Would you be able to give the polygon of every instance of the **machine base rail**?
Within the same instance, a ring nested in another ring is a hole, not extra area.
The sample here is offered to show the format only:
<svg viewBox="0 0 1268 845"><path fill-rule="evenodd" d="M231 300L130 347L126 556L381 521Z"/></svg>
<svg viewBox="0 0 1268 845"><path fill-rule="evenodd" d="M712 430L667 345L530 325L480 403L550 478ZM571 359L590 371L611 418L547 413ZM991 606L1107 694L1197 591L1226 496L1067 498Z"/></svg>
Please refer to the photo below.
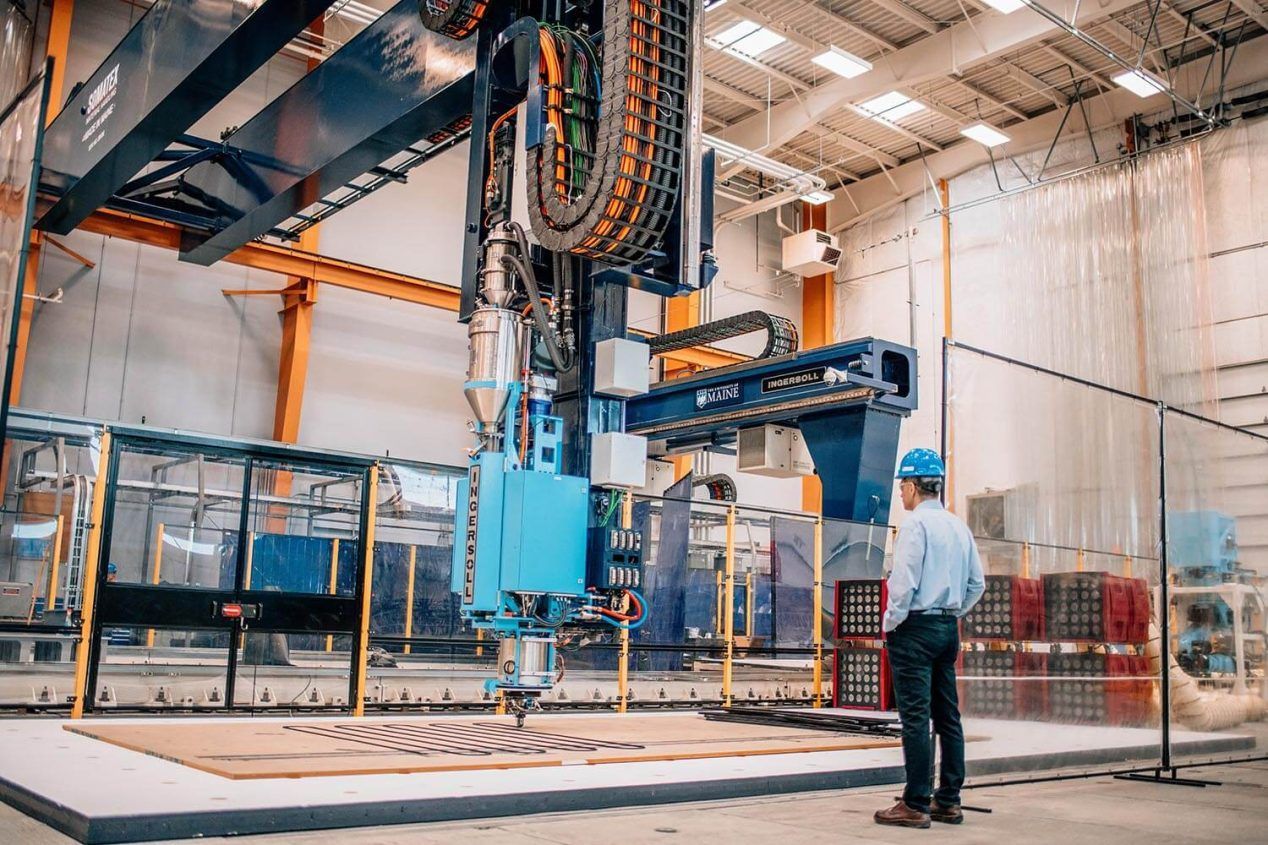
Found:
<svg viewBox="0 0 1268 845"><path fill-rule="evenodd" d="M901 729L896 720L858 716L847 716L819 711L795 712L790 710L745 706L703 710L701 715L710 720L799 728L868 736L901 737Z"/></svg>

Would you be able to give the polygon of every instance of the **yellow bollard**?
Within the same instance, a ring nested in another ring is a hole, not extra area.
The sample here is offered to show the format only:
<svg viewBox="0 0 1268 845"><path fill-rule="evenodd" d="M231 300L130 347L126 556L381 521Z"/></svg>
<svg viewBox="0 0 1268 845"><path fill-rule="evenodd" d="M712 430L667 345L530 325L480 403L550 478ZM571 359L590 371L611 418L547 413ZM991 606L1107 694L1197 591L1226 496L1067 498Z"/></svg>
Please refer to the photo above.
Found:
<svg viewBox="0 0 1268 845"><path fill-rule="evenodd" d="M64 523L64 515L58 514L55 521L55 531L49 581L46 593L46 601L45 612L54 611L57 594L59 570L62 551L62 534Z"/></svg>
<svg viewBox="0 0 1268 845"><path fill-rule="evenodd" d="M629 679L630 635L629 628L623 627L620 631L620 649L618 661L618 684L617 713L624 713L628 712ZM622 528L629 531L632 526L632 511L633 501L631 493L627 492L623 496L622 509Z"/></svg>
<svg viewBox="0 0 1268 845"><path fill-rule="evenodd" d="M89 659L95 609L98 573L100 564L100 550L107 481L109 476L111 445L111 435L108 430L103 432L100 442L100 453L91 506L91 527L89 535L83 577L80 637L76 652L72 719L81 719L84 713Z"/></svg>
<svg viewBox="0 0 1268 845"><path fill-rule="evenodd" d="M159 585L161 576L162 550L165 534L165 526L162 522L157 525L151 580L151 585ZM155 641L155 629L147 629L146 648L153 648Z"/></svg>
<svg viewBox="0 0 1268 845"><path fill-rule="evenodd" d="M734 644L734 568L735 564L734 541L736 512L735 505L728 506L726 522L726 536L724 618L724 634L726 642L726 649L723 667L722 692L724 706L730 706L732 702L732 691Z"/></svg>
<svg viewBox="0 0 1268 845"><path fill-rule="evenodd" d="M368 668L370 615L375 535L377 514L377 505L379 470L378 463L370 467L368 481L368 524L363 526L362 533L364 574L361 589L362 600L359 636L359 648L355 656L356 664L356 699L353 703L353 715L357 717L365 716L365 693Z"/></svg>
<svg viewBox="0 0 1268 845"><path fill-rule="evenodd" d="M417 546L410 545L407 581L406 614L404 629L404 635L407 639L412 637L413 623L413 613L415 596L416 560ZM406 643L403 650L405 654L409 654L413 651L411 645Z"/></svg>
<svg viewBox="0 0 1268 845"><path fill-rule="evenodd" d="M1022 577L1027 579L1031 578L1030 547L1028 541L1023 542L1022 553L1021 573Z"/></svg>
<svg viewBox="0 0 1268 845"><path fill-rule="evenodd" d="M335 595L337 591L338 565L340 546L340 542L339 538L332 538L332 549L329 570L328 591L330 595ZM328 634L326 637L325 650L328 654L333 651L333 635Z"/></svg>
<svg viewBox="0 0 1268 845"><path fill-rule="evenodd" d="M745 573L746 601L745 609L746 613L745 618L745 635L749 637L753 637L753 618L755 606L753 583L753 573L749 571Z"/></svg>
<svg viewBox="0 0 1268 845"><path fill-rule="evenodd" d="M715 570L715 607L714 624L713 628L715 633L721 633L724 622L724 581L723 572Z"/></svg>
<svg viewBox="0 0 1268 845"><path fill-rule="evenodd" d="M823 610L823 525L822 518L818 518L814 525L813 590L813 622L812 639L815 651L813 667L813 706L820 709L823 705Z"/></svg>

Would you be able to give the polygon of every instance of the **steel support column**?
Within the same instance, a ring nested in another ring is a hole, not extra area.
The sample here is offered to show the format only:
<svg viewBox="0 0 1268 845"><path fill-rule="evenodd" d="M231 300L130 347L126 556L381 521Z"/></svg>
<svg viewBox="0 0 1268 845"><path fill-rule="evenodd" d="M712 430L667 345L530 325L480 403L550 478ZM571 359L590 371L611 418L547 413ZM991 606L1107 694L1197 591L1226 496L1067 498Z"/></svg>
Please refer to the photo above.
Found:
<svg viewBox="0 0 1268 845"><path fill-rule="evenodd" d="M665 310L665 332L670 333L700 325L700 304L703 293L695 292L686 297L673 298L666 301ZM662 377L666 380L692 374L700 369L687 362L665 359ZM694 457L688 454L673 457L674 473L674 482L680 480L694 469Z"/></svg>
<svg viewBox="0 0 1268 845"><path fill-rule="evenodd" d="M74 0L53 0L46 46L46 56L54 59L50 81L50 91L45 123L48 127L60 113L64 100L64 84L74 7Z"/></svg>
<svg viewBox="0 0 1268 845"><path fill-rule="evenodd" d="M803 281L801 349L809 349L834 343L835 279L831 273L808 278ZM818 475L803 478L802 509L811 512L820 513L822 509L822 484ZM803 202L801 216L802 228L827 229L826 205L813 205Z"/></svg>

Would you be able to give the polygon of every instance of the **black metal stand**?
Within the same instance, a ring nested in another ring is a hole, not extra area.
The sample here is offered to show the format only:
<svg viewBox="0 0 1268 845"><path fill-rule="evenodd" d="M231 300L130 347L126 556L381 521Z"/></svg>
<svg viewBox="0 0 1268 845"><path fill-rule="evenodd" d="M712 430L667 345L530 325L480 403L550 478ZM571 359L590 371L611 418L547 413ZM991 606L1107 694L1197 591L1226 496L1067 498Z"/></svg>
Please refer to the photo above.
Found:
<svg viewBox="0 0 1268 845"><path fill-rule="evenodd" d="M1151 773L1138 772L1113 775L1115 779L1138 781L1159 784L1184 786L1202 788L1209 786L1220 786L1224 784L1219 781L1191 778L1183 778L1178 776L1178 772L1176 766L1169 769L1158 768Z"/></svg>

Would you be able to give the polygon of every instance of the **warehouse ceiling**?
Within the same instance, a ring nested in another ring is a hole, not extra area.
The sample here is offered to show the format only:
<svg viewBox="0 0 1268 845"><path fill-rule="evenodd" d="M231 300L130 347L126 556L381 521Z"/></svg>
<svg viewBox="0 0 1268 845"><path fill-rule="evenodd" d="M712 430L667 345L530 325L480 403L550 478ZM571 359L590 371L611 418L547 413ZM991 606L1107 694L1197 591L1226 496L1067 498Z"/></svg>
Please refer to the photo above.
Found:
<svg viewBox="0 0 1268 845"><path fill-rule="evenodd" d="M1129 0L1038 1L1062 20L1076 20L1088 42L1014 0L1018 10L1005 15L982 0L727 0L710 8L706 25L704 131L819 177L839 196L849 186L956 145L971 144L960 131L979 121L1012 137L1012 128L1065 108L1081 94L1094 123L1099 96L1122 91L1111 79L1125 70L1103 48L1176 89L1200 90L1206 77L1203 106L1214 101L1220 79L1219 62L1236 62L1237 49L1268 30L1268 15L1252 0ZM871 64L871 68L848 80L816 63L814 58L834 49ZM770 194L755 187L760 169L741 164L723 170L736 179L726 187L752 199ZM887 104L900 103L880 121L869 115L859 104L896 91ZM761 25L774 34L743 41L743 32ZM901 104L905 96L923 108Z"/></svg>
<svg viewBox="0 0 1268 845"><path fill-rule="evenodd" d="M706 0L703 128L722 155L720 194L734 201L722 219L735 221L812 192L836 199L828 215L838 229L875 208L927 188L935 177L954 173L928 163L948 150L956 168L986 161L986 148L962 132L979 123L1010 138L997 152L1006 156L1048 143L1058 125L1068 133L1119 122L1136 108L1157 113L1160 107L1124 94L1113 78L1134 66L1174 97L1176 115L1217 103L1236 63L1250 66L1240 73L1241 84L1268 79L1258 38L1268 32L1268 15L1253 0ZM287 51L298 59L323 59L396 0L337 0L326 14L323 26L305 33ZM854 75L849 79L823 65L826 53ZM879 118L867 112L868 102L883 97ZM914 164L921 170L904 181L897 174ZM152 0L122 0L146 7ZM816 177L809 189L802 176ZM1069 108L1073 119L1060 120Z"/></svg>

